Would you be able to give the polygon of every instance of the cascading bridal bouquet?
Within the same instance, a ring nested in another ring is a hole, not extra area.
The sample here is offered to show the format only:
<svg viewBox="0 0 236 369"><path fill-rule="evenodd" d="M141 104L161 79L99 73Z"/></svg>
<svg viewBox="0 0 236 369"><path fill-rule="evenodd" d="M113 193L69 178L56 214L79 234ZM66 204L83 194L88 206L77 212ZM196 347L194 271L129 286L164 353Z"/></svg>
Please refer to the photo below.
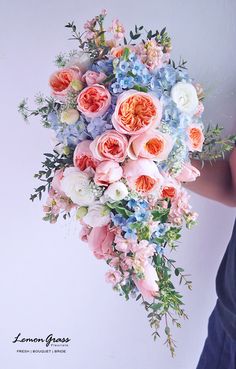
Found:
<svg viewBox="0 0 236 369"><path fill-rule="evenodd" d="M159 336L160 322L164 321L165 342L174 356L175 346L169 322L180 328L179 318L186 318L181 295L173 284L175 276L191 290L191 280L168 254L177 248L183 226L190 228L196 222L197 214L190 209L189 196L181 183L195 180L201 173L189 163L192 157L215 159L231 148L234 137L221 138L221 127L204 129L202 119L204 93L202 87L189 77L184 59L177 65L170 59L171 41L165 28L160 32L145 31L143 26L136 26L127 39L123 25L116 18L109 29L104 29L105 9L99 15L85 23L83 33L79 32L73 22L66 25L72 32L72 39L78 42L79 49L57 56L56 63L59 69L50 76L49 83L51 91L50 97L36 96L36 110L30 110L25 99L18 107L26 121L30 116L40 115L43 126L54 132L54 148L52 153L46 153L42 169L34 176L43 182L31 196L32 202L36 197L41 200L43 192L48 192L48 197L44 206L45 220L55 224L60 214L65 219L73 214L82 226L81 239L86 242L96 258L105 260L109 267L105 279L125 298L133 297L141 301L147 312L154 339Z"/></svg>

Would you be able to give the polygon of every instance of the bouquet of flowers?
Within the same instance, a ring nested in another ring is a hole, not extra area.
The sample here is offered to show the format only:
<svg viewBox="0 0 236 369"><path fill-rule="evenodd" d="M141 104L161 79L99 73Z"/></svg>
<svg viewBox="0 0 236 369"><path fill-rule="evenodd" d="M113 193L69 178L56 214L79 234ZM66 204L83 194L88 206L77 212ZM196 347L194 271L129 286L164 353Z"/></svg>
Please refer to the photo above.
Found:
<svg viewBox="0 0 236 369"><path fill-rule="evenodd" d="M177 248L183 226L189 228L196 223L197 214L191 209L188 192L182 187L183 182L194 181L201 173L189 162L192 157L215 159L231 148L235 137L228 137L222 140L220 126L204 129L202 118L204 93L202 87L191 79L187 72L186 61L181 60L177 66L170 58L171 40L165 28L160 31L146 31L143 26L136 27L126 35L123 25L116 18L109 29L104 28L105 10L85 23L83 32L79 33L74 22L65 25L72 31L72 39L78 43L78 48L66 54L59 54L56 59L58 70L51 75L49 82L51 92L49 98L40 94L36 96L37 109L31 110L24 99L18 108L26 121L32 115L40 115L43 126L53 131L54 148L52 153L46 153L42 169L34 176L43 182L30 197L32 201L37 197L41 200L43 192L49 192L44 208L44 220L55 223L60 215L65 219L73 215L81 226L81 239L85 241L96 258L104 260L108 265L106 279L118 293L127 299L131 297L140 300L147 312L154 339L160 336L160 322L164 322L165 341L173 356L175 348L169 322L180 328L179 318L187 316L183 308L182 296L174 285L173 274L191 290L191 283L183 268L176 266L176 262L168 254Z"/></svg>

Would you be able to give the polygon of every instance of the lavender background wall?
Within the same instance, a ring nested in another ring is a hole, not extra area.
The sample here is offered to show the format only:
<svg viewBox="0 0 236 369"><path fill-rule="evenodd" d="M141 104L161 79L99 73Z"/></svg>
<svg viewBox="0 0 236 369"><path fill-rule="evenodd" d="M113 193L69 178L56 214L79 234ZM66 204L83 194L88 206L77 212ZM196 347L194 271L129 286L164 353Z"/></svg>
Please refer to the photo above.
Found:
<svg viewBox="0 0 236 369"><path fill-rule="evenodd" d="M33 175L41 165L42 153L50 149L48 132L35 121L29 126L23 123L15 108L23 96L33 96L37 91L48 92L48 77L54 69L53 60L58 52L76 47L72 41L67 41L68 33L63 26L73 18L79 26L104 8L109 10L108 22L116 16L121 19L127 29L135 24L144 24L148 28L160 28L166 25L173 39L174 57L178 60L180 55L188 60L191 74L206 87L208 94L205 117L206 122L224 124L226 132L236 132L236 59L235 46L236 28L235 24L236 4L234 0L207 0L164 0L147 0L143 2L128 0L111 1L51 0L24 0L19 1L0 0L0 87L1 149L0 276L0 365L5 369L50 369L141 369L146 368L195 369L207 332L207 319L215 303L215 275L229 239L236 211L192 194L192 206L200 213L199 224L192 232L185 232L177 256L180 264L191 273L194 287L192 292L184 291L187 311L190 319L184 322L181 330L174 330L178 348L175 360L171 359L168 351L163 345L164 338L156 343L151 342L150 331L143 308L134 302L126 302L111 290L104 280L105 265L93 257L85 245L79 242L77 224L59 222L55 225L50 225L42 221L41 203L30 203L28 196L36 185ZM50 333L72 338L66 354L16 354L17 345L10 342L20 332L26 337L44 337Z"/></svg>

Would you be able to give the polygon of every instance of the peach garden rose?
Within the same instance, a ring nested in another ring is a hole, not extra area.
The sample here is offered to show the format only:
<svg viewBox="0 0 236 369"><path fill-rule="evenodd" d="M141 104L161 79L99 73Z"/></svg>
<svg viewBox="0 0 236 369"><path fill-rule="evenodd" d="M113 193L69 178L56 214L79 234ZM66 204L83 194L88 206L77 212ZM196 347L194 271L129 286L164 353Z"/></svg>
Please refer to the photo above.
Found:
<svg viewBox="0 0 236 369"><path fill-rule="evenodd" d="M120 133L115 130L109 130L101 135L96 137L94 141L90 145L90 149L92 152L95 159L102 160L114 160L118 162L121 162L125 160L128 144L128 140L126 136Z"/></svg>
<svg viewBox="0 0 236 369"><path fill-rule="evenodd" d="M49 84L52 90L52 94L55 96L60 97L65 97L67 94L72 82L75 81L81 81L81 77L82 75L80 69L77 67L72 67L68 68L64 68L52 74L49 81Z"/></svg>
<svg viewBox="0 0 236 369"><path fill-rule="evenodd" d="M161 103L158 98L152 95L147 93L134 90L131 89L120 94L118 98L115 110L112 116L112 122L115 129L120 132L126 134L131 135L135 135L140 134L146 131L151 127L154 127L158 122L159 124L162 114L162 107Z"/></svg>

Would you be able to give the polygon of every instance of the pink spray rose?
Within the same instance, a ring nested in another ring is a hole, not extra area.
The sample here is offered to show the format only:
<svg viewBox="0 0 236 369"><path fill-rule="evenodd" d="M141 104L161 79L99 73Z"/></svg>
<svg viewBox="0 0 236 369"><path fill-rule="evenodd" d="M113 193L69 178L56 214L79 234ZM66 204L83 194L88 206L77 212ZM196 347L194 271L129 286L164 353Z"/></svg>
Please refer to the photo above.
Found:
<svg viewBox="0 0 236 369"><path fill-rule="evenodd" d="M112 245L114 238L114 234L110 231L108 226L104 226L100 227L95 227L93 228L88 236L88 244L90 248L94 254L96 258L101 259L106 259L112 256L114 253L112 249Z"/></svg>
<svg viewBox="0 0 236 369"><path fill-rule="evenodd" d="M76 146L73 157L74 166L78 168L82 171L87 170L85 169L90 168L95 169L99 162L98 160L94 158L92 153L90 149L90 145L92 141L88 140L86 140L81 142Z"/></svg>
<svg viewBox="0 0 236 369"><path fill-rule="evenodd" d="M120 94L117 100L115 110L112 116L112 122L115 129L120 132L125 134L132 135L136 135L144 132L159 123L162 115L162 106L160 101L154 96L150 94L145 92L141 92L131 89Z"/></svg>
<svg viewBox="0 0 236 369"><path fill-rule="evenodd" d="M183 164L181 172L180 172L176 178L178 181L183 182L190 182L195 181L198 176L200 176L200 171L195 167L190 164L192 163L186 163L184 164Z"/></svg>
<svg viewBox="0 0 236 369"><path fill-rule="evenodd" d="M122 162L125 158L128 145L128 141L125 135L123 135L115 130L109 130L101 135L96 137L94 141L90 144L90 148L94 157L99 160L114 160L118 162Z"/></svg>
<svg viewBox="0 0 236 369"><path fill-rule="evenodd" d="M77 99L78 106L77 104L77 106L78 110L82 112L86 117L91 118L100 117L106 112L110 105L111 101L111 96L109 92L103 85L95 84L90 86L89 86L82 90L79 95Z"/></svg>
<svg viewBox="0 0 236 369"><path fill-rule="evenodd" d="M97 72L89 70L82 76L82 81L86 82L87 85L90 86L94 84L98 84L103 81L107 77L105 73L101 72Z"/></svg>
<svg viewBox="0 0 236 369"><path fill-rule="evenodd" d="M55 173L53 179L51 183L51 187L59 194L64 195L64 193L61 188L61 181L63 177L63 175L64 169L62 168L60 169L55 171Z"/></svg>
<svg viewBox="0 0 236 369"><path fill-rule="evenodd" d="M132 160L131 159L126 162L123 169L124 171L124 177L126 178L131 189L141 192L146 193L151 192L154 188L158 188L161 184L162 180L162 177L157 167L154 162L148 159L142 159Z"/></svg>
<svg viewBox="0 0 236 369"><path fill-rule="evenodd" d="M128 154L129 157L134 160L140 157L159 161L167 159L168 156L173 146L173 140L170 135L162 133L155 129L151 129L140 135L136 136L132 136L129 141Z"/></svg>
<svg viewBox="0 0 236 369"><path fill-rule="evenodd" d="M52 94L55 96L64 98L67 94L71 84L74 81L80 81L82 75L80 69L77 67L72 67L68 68L64 68L52 74L49 81L50 86L52 90Z"/></svg>
<svg viewBox="0 0 236 369"><path fill-rule="evenodd" d="M95 176L94 177L94 181L97 185L102 186L107 186L110 184L120 180L123 174L123 171L121 166L116 162L111 160L107 160L100 163L96 168Z"/></svg>
<svg viewBox="0 0 236 369"><path fill-rule="evenodd" d="M144 299L149 300L156 296L159 290L156 281L158 281L158 277L155 269L151 264L147 264L144 268L144 279L138 279L135 277L133 277L133 280L136 286L137 287L144 298Z"/></svg>

